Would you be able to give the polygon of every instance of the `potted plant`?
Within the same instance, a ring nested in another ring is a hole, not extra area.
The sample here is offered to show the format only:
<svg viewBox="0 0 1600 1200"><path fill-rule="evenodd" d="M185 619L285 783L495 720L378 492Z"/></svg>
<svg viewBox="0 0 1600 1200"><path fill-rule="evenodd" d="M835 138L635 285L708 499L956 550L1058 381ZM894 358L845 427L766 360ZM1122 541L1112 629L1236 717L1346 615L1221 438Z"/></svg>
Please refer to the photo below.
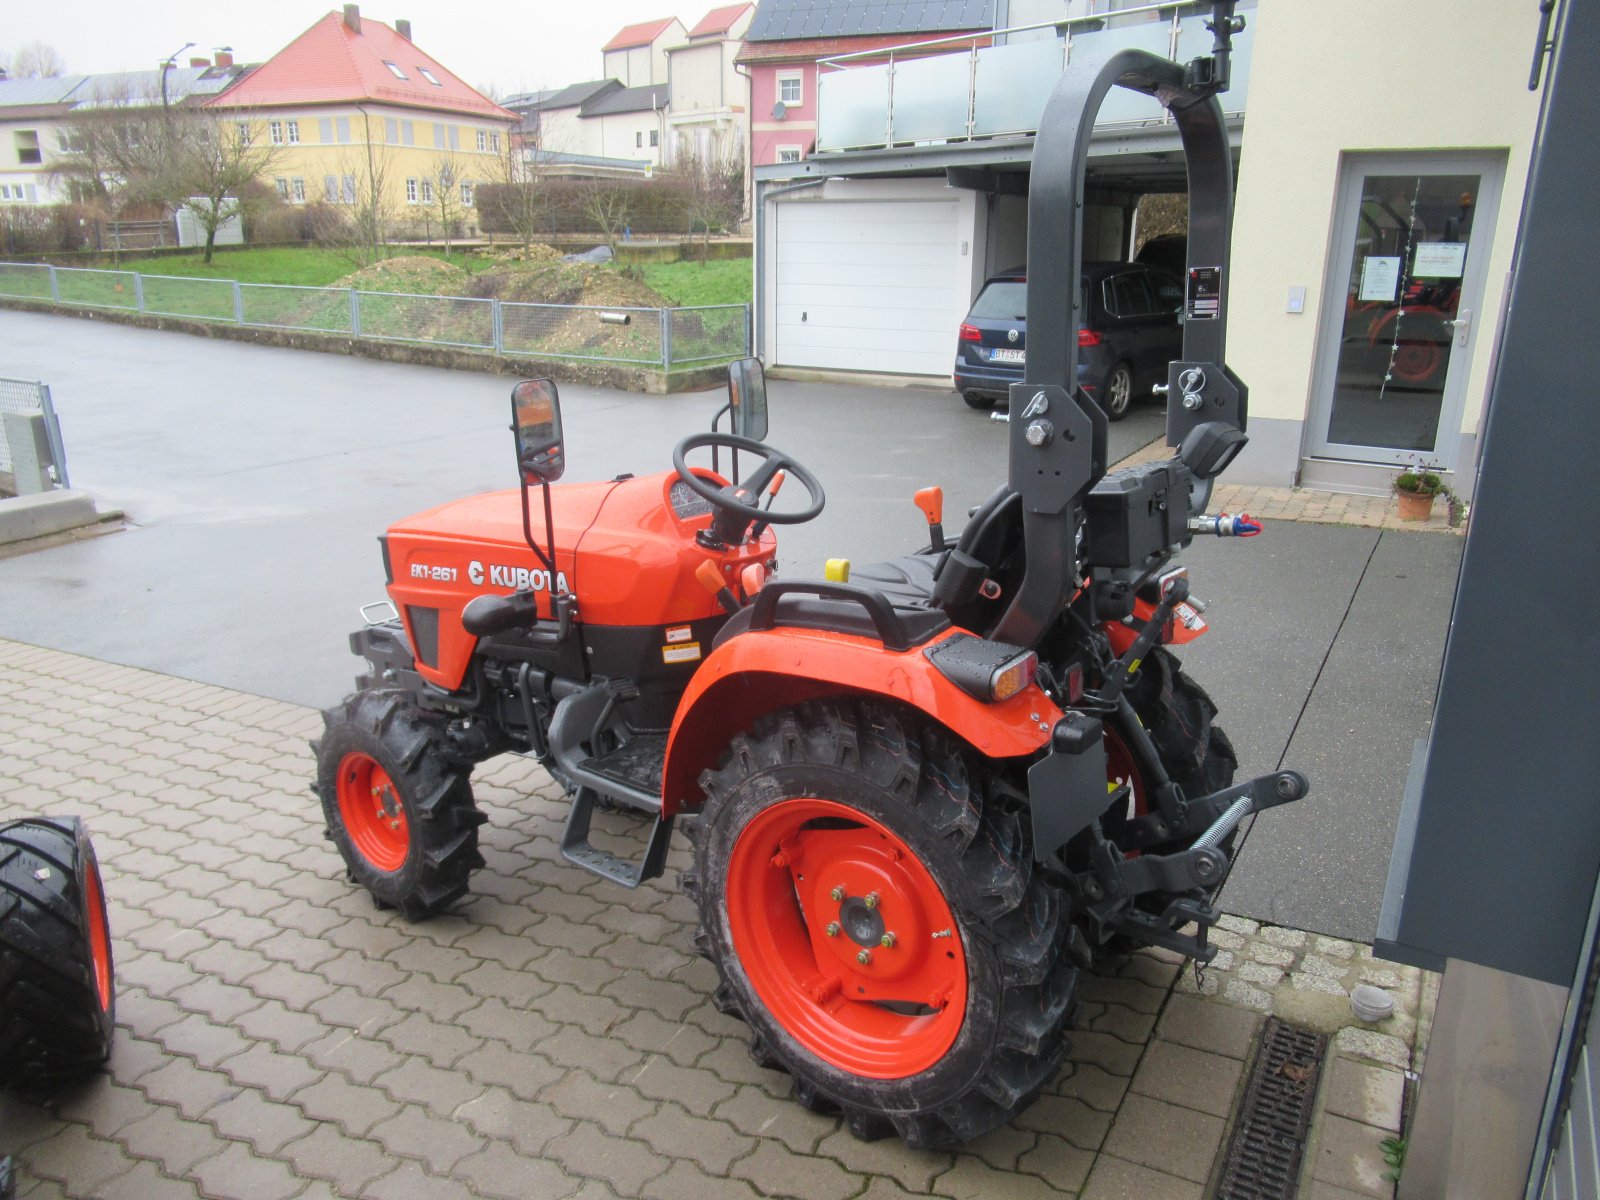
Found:
<svg viewBox="0 0 1600 1200"><path fill-rule="evenodd" d="M1413 467L1399 473L1393 482L1392 488L1397 498L1400 519L1411 521L1425 521L1430 519L1435 498L1441 496L1446 498L1448 523L1451 528L1459 527L1465 506L1463 501L1444 480L1434 467L1419 463Z"/></svg>

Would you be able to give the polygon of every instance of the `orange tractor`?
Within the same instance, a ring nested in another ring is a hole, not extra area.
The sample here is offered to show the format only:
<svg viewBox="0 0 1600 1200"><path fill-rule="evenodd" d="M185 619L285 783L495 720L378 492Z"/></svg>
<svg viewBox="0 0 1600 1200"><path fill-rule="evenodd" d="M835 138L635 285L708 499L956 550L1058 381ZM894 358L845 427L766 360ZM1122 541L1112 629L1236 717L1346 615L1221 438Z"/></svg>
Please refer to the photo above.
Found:
<svg viewBox="0 0 1600 1200"><path fill-rule="evenodd" d="M557 388L545 379L518 384L512 405L521 487L447 504L396 523L381 540L394 615L351 635L368 668L317 742L318 786L330 834L355 881L409 918L425 918L463 895L480 858L472 766L502 752L534 756L566 790L571 806L561 849L570 862L632 888L660 874L675 826L695 845L683 885L699 908L695 944L720 971L717 1006L748 1021L755 1058L791 1073L802 1104L838 1109L858 1136L899 1135L915 1147L959 1143L1004 1123L1049 1083L1062 1062L1079 971L1140 945L1159 945L1202 960L1242 818L1305 794L1306 779L1289 770L1234 784L1235 756L1207 698L1166 647L1205 629L1174 556L1196 532L1250 534L1248 518L1204 515L1212 480L1244 444L1244 389L1221 358L1232 168L1215 92L1225 85L1231 14L1218 5L1218 51L1185 67L1134 50L1117 54L1097 75L1068 74L1050 102L1035 150L1030 218L1028 377L1010 395L1010 477L947 539L936 488L917 494L931 530L926 547L844 577L794 580L776 575L776 527L818 516L824 488L805 466L766 444L766 386L756 360L729 368L730 431L693 434L675 447L672 471L558 485L565 463ZM1080 195L1085 142L1101 98L1114 83L1160 95L1176 116L1191 167L1190 273L1185 358L1170 368L1169 460L1106 474L1106 417L1074 387ZM629 859L590 841L597 805L644 812L650 831ZM712 468L688 462L710 447Z"/></svg>

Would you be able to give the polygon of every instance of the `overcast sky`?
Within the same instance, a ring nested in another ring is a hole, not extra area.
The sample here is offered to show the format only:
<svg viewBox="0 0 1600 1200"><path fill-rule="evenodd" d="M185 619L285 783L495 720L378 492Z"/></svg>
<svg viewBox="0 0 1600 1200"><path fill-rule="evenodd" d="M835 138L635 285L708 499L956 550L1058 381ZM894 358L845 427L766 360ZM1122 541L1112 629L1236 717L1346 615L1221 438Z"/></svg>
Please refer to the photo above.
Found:
<svg viewBox="0 0 1600 1200"><path fill-rule="evenodd" d="M497 85L504 94L600 78L602 45L625 24L675 15L689 28L716 4L716 0L689 0L688 7L673 8L672 0L389 0L384 4L362 3L362 15L392 24L397 17L411 19L415 43L473 86ZM210 0L150 0L140 5L121 0L5 0L6 16L0 23L0 51L10 60L23 44L38 40L56 48L70 73L90 73L154 67L187 41L197 44L180 61L230 45L239 62L259 62L274 54L336 5L290 0L246 5Z"/></svg>

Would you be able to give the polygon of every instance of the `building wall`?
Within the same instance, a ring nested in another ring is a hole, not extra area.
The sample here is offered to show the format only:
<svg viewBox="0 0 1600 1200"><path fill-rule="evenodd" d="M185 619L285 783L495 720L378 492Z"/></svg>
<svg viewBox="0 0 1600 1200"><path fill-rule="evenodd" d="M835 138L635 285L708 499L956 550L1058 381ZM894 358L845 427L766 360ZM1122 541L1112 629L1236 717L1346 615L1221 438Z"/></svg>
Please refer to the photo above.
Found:
<svg viewBox="0 0 1600 1200"><path fill-rule="evenodd" d="M11 120L0 117L0 204L48 205L68 200L67 192L51 175L52 165L61 158L59 137L66 124L50 117L37 117ZM32 163L21 161L24 146L30 149L36 139L40 162Z"/></svg>
<svg viewBox="0 0 1600 1200"><path fill-rule="evenodd" d="M1250 386L1251 443L1228 478L1286 484L1297 472L1312 393L1318 331L1334 240L1333 213L1342 157L1349 152L1465 149L1499 151L1506 155L1505 179L1473 342L1461 432L1466 443L1461 461L1470 463L1489 378L1489 366L1519 217L1539 99L1525 87L1537 15L1529 11L1507 28L1507 9L1495 0L1416 0L1400 6L1380 0L1351 0L1339 5L1265 4L1252 13L1256 37L1235 214L1228 354L1232 366ZM1305 313L1284 311L1289 287L1306 287Z"/></svg>
<svg viewBox="0 0 1600 1200"><path fill-rule="evenodd" d="M813 147L816 139L816 94L817 68L815 62L782 64L751 64L750 69L751 162L756 166L779 162L779 147L798 147L804 156ZM801 97L799 104L787 103L784 119L777 120L772 117L773 108L779 97L779 79L798 75L800 79Z"/></svg>
<svg viewBox="0 0 1600 1200"><path fill-rule="evenodd" d="M599 156L600 131L598 122L580 119L578 105L565 108L542 110L540 116L540 148L552 152L583 155Z"/></svg>
<svg viewBox="0 0 1600 1200"><path fill-rule="evenodd" d="M661 164L666 161L663 157L666 148L659 143L666 142L664 123L665 111L645 111L586 118L579 124L591 127L587 140L596 148L583 151L601 157L631 159ZM651 135L656 135L657 145L651 146Z"/></svg>
<svg viewBox="0 0 1600 1200"><path fill-rule="evenodd" d="M723 65L725 56L724 42L678 48L670 55L671 69L671 108L675 115L685 115L696 111L721 109L729 103L724 91Z"/></svg>

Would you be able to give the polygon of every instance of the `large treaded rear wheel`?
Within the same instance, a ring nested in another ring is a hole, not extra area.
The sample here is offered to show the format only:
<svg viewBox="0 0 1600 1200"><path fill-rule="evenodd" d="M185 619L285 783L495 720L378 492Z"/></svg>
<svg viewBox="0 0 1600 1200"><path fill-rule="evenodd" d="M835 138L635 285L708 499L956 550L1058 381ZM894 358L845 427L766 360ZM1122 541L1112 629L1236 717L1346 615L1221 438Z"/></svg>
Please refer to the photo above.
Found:
<svg viewBox="0 0 1600 1200"><path fill-rule="evenodd" d="M369 890L379 907L393 907L413 921L433 915L466 892L471 871L484 865L477 847L479 826L486 819L474 804L467 767L449 755L442 731L415 712L398 692L380 690L359 691L323 714L326 732L312 747L318 758L318 788L329 835L343 857L352 880Z"/></svg>
<svg viewBox="0 0 1600 1200"><path fill-rule="evenodd" d="M108 1060L112 1044L115 1004L112 950L100 873L87 833L78 818L28 818L0 823L0 1085L40 1096L93 1073Z"/></svg>
<svg viewBox="0 0 1600 1200"><path fill-rule="evenodd" d="M748 1022L756 1061L789 1071L800 1103L815 1109L841 1109L851 1131L864 1139L899 1133L913 1148L961 1144L1007 1122L1055 1076L1065 1053L1065 1030L1075 996L1076 973L1061 957L1063 925L1058 895L1035 876L1022 822L987 801L983 773L953 738L881 703L812 703L768 718L733 742L723 767L701 777L707 801L695 829L695 869L683 879L701 914L695 945L718 966L717 1007Z"/></svg>

